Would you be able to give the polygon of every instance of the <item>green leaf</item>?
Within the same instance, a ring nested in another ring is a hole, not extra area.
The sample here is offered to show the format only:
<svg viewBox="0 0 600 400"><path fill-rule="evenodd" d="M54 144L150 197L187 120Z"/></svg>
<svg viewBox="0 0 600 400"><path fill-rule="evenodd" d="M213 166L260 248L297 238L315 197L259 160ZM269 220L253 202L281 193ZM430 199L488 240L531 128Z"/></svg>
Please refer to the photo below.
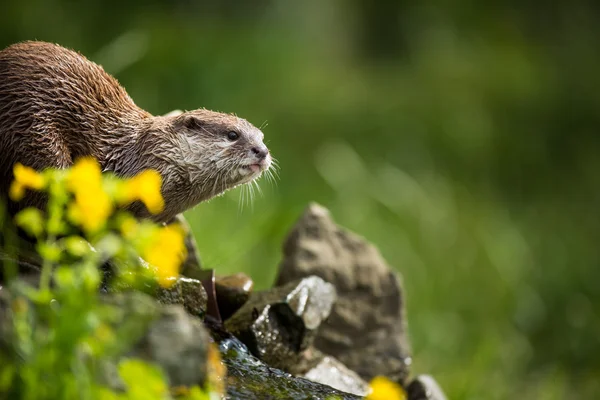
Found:
<svg viewBox="0 0 600 400"><path fill-rule="evenodd" d="M54 271L54 279L56 283L59 287L64 288L73 287L75 283L75 277L73 267L61 266Z"/></svg>
<svg viewBox="0 0 600 400"><path fill-rule="evenodd" d="M41 211L38 209L30 207L23 210L18 213L15 218L17 225L23 229L29 234L37 238L41 236L44 230L44 218Z"/></svg>
<svg viewBox="0 0 600 400"><path fill-rule="evenodd" d="M61 258L62 250L58 244L54 242L39 242L37 247L38 251L43 258L47 260L55 263L59 262L60 258Z"/></svg>
<svg viewBox="0 0 600 400"><path fill-rule="evenodd" d="M89 242L88 242L79 236L68 236L64 241L65 249L71 254L78 257L83 257L93 251Z"/></svg>
<svg viewBox="0 0 600 400"><path fill-rule="evenodd" d="M10 386L14 379L15 375L15 369L12 365L8 365L0 368L0 391L6 391Z"/></svg>
<svg viewBox="0 0 600 400"><path fill-rule="evenodd" d="M120 362L118 369L121 377L127 386L129 398L138 400L153 399L162 400L168 393L168 387L164 380L163 374L160 369L152 365L146 363L140 360L128 359Z"/></svg>
<svg viewBox="0 0 600 400"><path fill-rule="evenodd" d="M103 257L113 257L122 250L123 239L119 235L113 234L107 234L95 244L96 250L101 253Z"/></svg>
<svg viewBox="0 0 600 400"><path fill-rule="evenodd" d="M101 281L101 276L100 272L96 266L92 264L86 263L81 270L81 278L83 282L84 288L89 292L93 292L97 290L100 285Z"/></svg>

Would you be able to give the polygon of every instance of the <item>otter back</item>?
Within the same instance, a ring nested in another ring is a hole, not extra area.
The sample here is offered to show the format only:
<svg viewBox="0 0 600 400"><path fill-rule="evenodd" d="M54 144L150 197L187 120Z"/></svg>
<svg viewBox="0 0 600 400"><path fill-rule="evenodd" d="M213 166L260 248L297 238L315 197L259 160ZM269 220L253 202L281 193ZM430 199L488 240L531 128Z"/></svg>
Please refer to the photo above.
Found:
<svg viewBox="0 0 600 400"><path fill-rule="evenodd" d="M69 167L78 156L92 155L100 160L108 140L118 140L115 136L123 133L127 126L135 126L134 122L150 115L137 107L119 83L99 66L78 53L53 44L41 42L22 42L0 51L0 154L0 190L5 194L12 179L12 168L16 161L39 170L50 167Z"/></svg>

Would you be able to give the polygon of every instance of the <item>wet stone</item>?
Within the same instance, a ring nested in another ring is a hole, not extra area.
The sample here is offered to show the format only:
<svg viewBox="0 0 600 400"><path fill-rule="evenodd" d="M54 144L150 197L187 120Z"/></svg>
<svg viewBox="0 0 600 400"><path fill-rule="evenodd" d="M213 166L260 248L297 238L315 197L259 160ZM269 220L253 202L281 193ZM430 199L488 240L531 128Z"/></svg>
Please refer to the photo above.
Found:
<svg viewBox="0 0 600 400"><path fill-rule="evenodd" d="M445 400L447 399L445 395L440 387L437 383L434 378L428 375L420 375L413 380L408 387L408 400Z"/></svg>
<svg viewBox="0 0 600 400"><path fill-rule="evenodd" d="M170 288L158 288L156 294L157 300L161 303L166 305L175 304L183 305L187 312L202 319L206 313L207 305L207 294L201 282L195 279L180 276Z"/></svg>
<svg viewBox="0 0 600 400"><path fill-rule="evenodd" d="M315 347L325 353L333 356L368 382L377 375L383 375L404 384L408 375L410 362L409 349L405 326L404 298L399 275L391 270L375 246L359 236L336 225L328 210L316 204L311 204L288 236L284 246L284 255L276 285L284 285L307 276L319 276L336 287L338 298L326 323L319 330L314 342Z"/></svg>
<svg viewBox="0 0 600 400"><path fill-rule="evenodd" d="M252 353L269 365L288 371L298 364L302 358L302 352L311 345L316 335L317 329L328 316L336 297L336 292L334 287L319 277L311 276L268 291L253 293L245 304L230 318L225 323L225 328L246 344Z"/></svg>
<svg viewBox="0 0 600 400"><path fill-rule="evenodd" d="M220 314L223 320L225 320L232 316L235 312L243 306L249 298L253 288L254 283L250 277L243 273L236 273L236 274L220 277L216 277L215 284L216 296Z"/></svg>
<svg viewBox="0 0 600 400"><path fill-rule="evenodd" d="M295 377L281 370L267 365L250 353L246 346L234 337L221 340L219 347L223 360L227 368L227 399L234 400L281 400L300 399L323 400L333 399L340 400L357 400L363 397L334 389L330 386L299 377Z"/></svg>
<svg viewBox="0 0 600 400"><path fill-rule="evenodd" d="M308 371L303 374L304 377L312 381L328 385L334 388L342 391L360 396L364 396L368 394L369 390L369 385L354 372L349 369L339 361L333 357L324 355L317 351L315 356L318 360L317 364L311 367Z"/></svg>

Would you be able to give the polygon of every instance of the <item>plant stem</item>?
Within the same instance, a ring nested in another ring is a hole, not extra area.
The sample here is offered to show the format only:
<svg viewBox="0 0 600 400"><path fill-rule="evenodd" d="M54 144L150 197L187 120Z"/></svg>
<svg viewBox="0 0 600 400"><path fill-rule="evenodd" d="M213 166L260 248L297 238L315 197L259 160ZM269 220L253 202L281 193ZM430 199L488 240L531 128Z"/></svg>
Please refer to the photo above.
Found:
<svg viewBox="0 0 600 400"><path fill-rule="evenodd" d="M63 212L66 199L64 194L64 190L61 187L61 180L58 176L53 175L50 182L48 191L49 195L47 208L48 212L48 216L46 229L48 234L45 242L48 247L52 247L55 243L60 230L61 223L63 216ZM53 260L48 259L48 257L43 257L43 261L40 282L40 290L45 291L49 290L52 271L52 266Z"/></svg>

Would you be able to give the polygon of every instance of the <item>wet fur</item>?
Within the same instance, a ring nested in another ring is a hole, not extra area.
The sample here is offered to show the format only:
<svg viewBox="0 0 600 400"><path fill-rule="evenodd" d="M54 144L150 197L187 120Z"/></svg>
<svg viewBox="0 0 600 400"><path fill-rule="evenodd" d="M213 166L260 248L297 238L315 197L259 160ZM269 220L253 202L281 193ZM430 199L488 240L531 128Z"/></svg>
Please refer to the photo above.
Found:
<svg viewBox="0 0 600 400"><path fill-rule="evenodd" d="M121 176L132 176L147 168L157 169L163 177L162 191L166 206L164 212L154 219L166 221L200 202L220 194L237 185L251 181L272 164L269 154L259 173L245 173L243 167L255 161L250 150L254 146L264 148L262 132L247 121L232 115L202 109L171 116L153 116L137 106L117 81L100 67L80 54L57 45L41 42L22 42L0 51L0 193L5 195L13 178L12 169L16 162L41 170L50 167L67 168L79 157L90 155L98 160L104 171L112 171ZM43 206L43 198L30 193L24 202L8 204L11 214L28 205ZM240 134L240 139L233 143L228 143L225 137L232 129ZM139 203L132 209L138 216L148 216L144 208Z"/></svg>

